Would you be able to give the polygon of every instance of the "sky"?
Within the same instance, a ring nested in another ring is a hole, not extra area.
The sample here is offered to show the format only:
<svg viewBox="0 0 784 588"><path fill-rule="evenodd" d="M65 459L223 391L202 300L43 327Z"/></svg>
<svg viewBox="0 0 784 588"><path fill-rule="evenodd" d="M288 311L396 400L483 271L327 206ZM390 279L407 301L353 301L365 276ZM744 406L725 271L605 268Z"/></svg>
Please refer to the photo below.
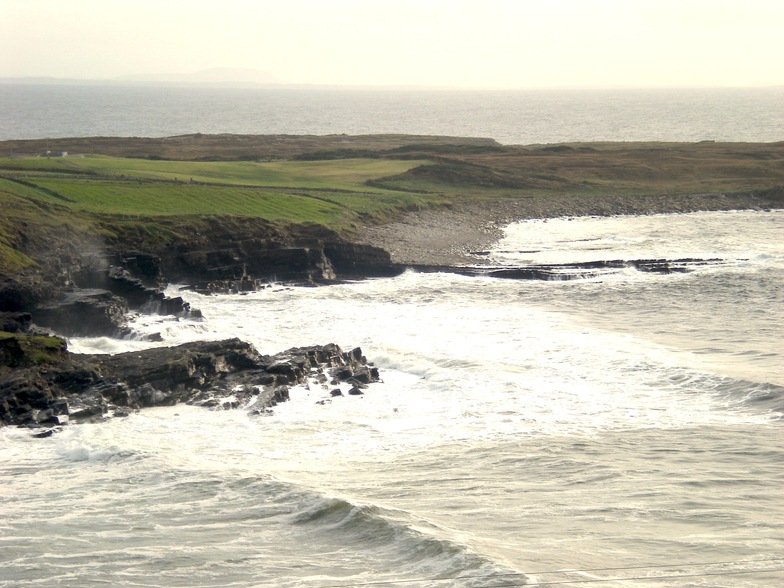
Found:
<svg viewBox="0 0 784 588"><path fill-rule="evenodd" d="M192 73L219 67L264 72L281 82L297 84L391 85L475 88L726 86L784 85L783 0L0 0L0 77L45 77L103 79ZM223 76L249 77L248 72L235 71Z"/></svg>

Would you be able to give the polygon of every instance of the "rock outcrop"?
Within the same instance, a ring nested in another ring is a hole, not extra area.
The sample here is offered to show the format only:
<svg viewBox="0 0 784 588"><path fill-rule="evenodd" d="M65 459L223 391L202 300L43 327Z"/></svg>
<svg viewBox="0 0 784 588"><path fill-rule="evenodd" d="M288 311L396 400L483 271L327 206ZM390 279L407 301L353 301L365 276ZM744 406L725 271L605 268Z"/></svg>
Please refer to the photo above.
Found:
<svg viewBox="0 0 784 588"><path fill-rule="evenodd" d="M129 334L126 318L128 311L196 317L200 314L180 297L168 298L163 294L164 285L172 283L183 284L203 293L218 293L252 291L273 283L328 284L344 280L399 274L404 268L392 264L387 251L372 245L351 243L330 229L312 224L279 226L259 218L209 217L174 219L168 217L156 220L156 230L165 237L152 240L144 225L117 222L101 227L103 238L69 229L38 237L23 248L25 240L20 238L20 250L36 263L27 270L0 279L0 311L30 312L34 324L66 336L124 336Z"/></svg>
<svg viewBox="0 0 784 588"><path fill-rule="evenodd" d="M722 259L681 258L679 259L603 260L557 264L537 264L513 267L487 266L412 265L410 269L423 273L453 273L466 276L478 276L505 279L555 281L562 281L593 278L603 275L609 271L632 268L640 272L665 274L688 273L701 266L724 263Z"/></svg>
<svg viewBox="0 0 784 588"><path fill-rule="evenodd" d="M389 252L376 246L349 242L330 229L316 225L290 225L284 231L261 219L212 219L195 227L192 236L178 239L162 247L148 251L156 256L158 267L158 279L170 283L188 284L201 291L212 292L249 290L274 282L310 284L327 284L349 279L395 275L403 270L392 264ZM123 256L123 267L137 275L134 262L124 263L128 256Z"/></svg>
<svg viewBox="0 0 784 588"><path fill-rule="evenodd" d="M345 353L335 344L295 348L273 355L261 355L252 345L238 339L194 342L181 345L110 355L67 354L63 340L53 339L60 342L59 355L49 355L46 361L19 361L0 375L0 425L16 425L34 427L55 427L71 422L95 421L112 416L122 416L140 408L188 403L213 408L234 408L246 405L251 412L263 413L276 404L288 399L289 386L312 383L324 387L330 378L332 383L347 382L353 388L379 380L378 369L368 365L359 348ZM26 336L7 336L18 345L27 345Z"/></svg>
<svg viewBox="0 0 784 588"><path fill-rule="evenodd" d="M40 326L51 329L65 336L121 336L129 333L126 323L126 316L128 309L127 301L106 290L92 289L76 289L66 293L58 300L35 308L35 322Z"/></svg>
<svg viewBox="0 0 784 588"><path fill-rule="evenodd" d="M82 276L78 286L73 286L63 291L56 299L33 306L30 314L36 325L64 336L97 336L122 337L132 334L127 325L127 314L131 309L152 314L187 316L194 318L201 317L200 311L192 309L181 297L168 297L158 288L146 286L141 279L132 276L128 270L117 266L110 266L103 270L96 270Z"/></svg>

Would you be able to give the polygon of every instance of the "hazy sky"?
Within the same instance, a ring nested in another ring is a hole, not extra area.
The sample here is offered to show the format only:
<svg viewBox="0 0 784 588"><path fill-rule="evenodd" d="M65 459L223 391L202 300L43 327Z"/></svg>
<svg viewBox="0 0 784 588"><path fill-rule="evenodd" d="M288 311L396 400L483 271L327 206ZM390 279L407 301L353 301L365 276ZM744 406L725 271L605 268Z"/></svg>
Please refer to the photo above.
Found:
<svg viewBox="0 0 784 588"><path fill-rule="evenodd" d="M140 74L189 73L211 68L245 68L267 71L284 82L323 84L420 85L471 87L631 86L735 86L784 84L784 0L0 0L0 77L36 76L107 78Z"/></svg>

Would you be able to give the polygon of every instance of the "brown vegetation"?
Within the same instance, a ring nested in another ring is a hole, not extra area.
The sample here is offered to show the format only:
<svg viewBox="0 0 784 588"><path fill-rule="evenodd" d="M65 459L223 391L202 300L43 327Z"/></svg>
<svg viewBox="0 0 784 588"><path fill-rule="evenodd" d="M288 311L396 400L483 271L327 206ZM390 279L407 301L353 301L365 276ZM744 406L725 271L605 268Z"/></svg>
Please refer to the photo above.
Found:
<svg viewBox="0 0 784 588"><path fill-rule="evenodd" d="M104 137L63 138L28 140L14 140L0 142L0 157L51 153L92 154L145 159L198 160L208 161L219 160L279 160L293 159L308 153L339 151L362 154L366 152L383 151L404 147L413 143L427 143L436 146L458 142L469 145L497 145L495 141L487 139L400 135L365 135L359 136L337 135L245 135L223 134L214 135L192 134L164 138Z"/></svg>

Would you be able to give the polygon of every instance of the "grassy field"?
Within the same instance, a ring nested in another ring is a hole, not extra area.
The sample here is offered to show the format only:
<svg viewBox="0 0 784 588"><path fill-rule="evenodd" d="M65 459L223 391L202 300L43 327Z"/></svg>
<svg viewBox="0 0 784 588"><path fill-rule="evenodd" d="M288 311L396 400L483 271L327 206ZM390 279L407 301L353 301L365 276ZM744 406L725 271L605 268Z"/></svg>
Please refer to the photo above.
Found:
<svg viewBox="0 0 784 588"><path fill-rule="evenodd" d="M58 252L47 251L47 242L58 243L97 243L131 232L144 242L165 243L193 232L203 217L262 219L283 227L292 223L315 223L339 231L349 231L360 224L381 221L403 210L433 206L444 202L441 194L425 194L371 185L376 179L404 174L425 162L420 160L370 159L344 159L328 161L213 162L163 161L102 156L0 158L0 275L10 275L36 266L36 259L50 258Z"/></svg>
<svg viewBox="0 0 784 588"><path fill-rule="evenodd" d="M72 235L91 233L97 231L90 219L75 213L57 204L49 204L39 190L31 188L0 178L0 276L7 276L36 265L35 252L45 249L50 236L67 238Z"/></svg>
<svg viewBox="0 0 784 588"><path fill-rule="evenodd" d="M489 140L392 136L262 137L198 135L164 139L62 139L62 148L88 145L102 148L98 153L60 157L0 157L0 274L6 275L35 265L35 252L47 249L47 236L57 235L61 243L87 235L99 240L132 227L153 239L169 239L177 230L184 233L200 219L213 216L260 219L282 226L293 223L316 223L350 236L351 231L364 224L384 222L407 210L505 200L523 201L608 196L630 199L641 196L736 193L784 187L784 143L754 144L732 143L600 143L547 146L501 146ZM7 142L0 145L0 153L18 153L19 147L32 148L35 142ZM174 157L181 152L182 159L159 160L159 153ZM276 155L263 162L254 154ZM150 154L145 158L126 157L138 152Z"/></svg>
<svg viewBox="0 0 784 588"><path fill-rule="evenodd" d="M0 191L44 203L62 206L72 211L121 217L143 217L217 214L256 217L285 222L314 222L340 229L349 226L360 217L382 216L392 211L426 205L438 199L400 190L371 186L367 182L384 177L402 174L424 163L418 160L350 159L333 161L249 162L191 162L142 160L97 156L72 158L42 158L0 159Z"/></svg>
<svg viewBox="0 0 784 588"><path fill-rule="evenodd" d="M0 158L0 171L23 171L43 173L47 172L89 176L93 175L153 180L161 180L271 187L290 187L335 190L368 190L364 183L369 180L403 173L423 162L385 159L352 159L325 161L247 162L209 162L163 161L97 156L82 156L70 158Z"/></svg>

